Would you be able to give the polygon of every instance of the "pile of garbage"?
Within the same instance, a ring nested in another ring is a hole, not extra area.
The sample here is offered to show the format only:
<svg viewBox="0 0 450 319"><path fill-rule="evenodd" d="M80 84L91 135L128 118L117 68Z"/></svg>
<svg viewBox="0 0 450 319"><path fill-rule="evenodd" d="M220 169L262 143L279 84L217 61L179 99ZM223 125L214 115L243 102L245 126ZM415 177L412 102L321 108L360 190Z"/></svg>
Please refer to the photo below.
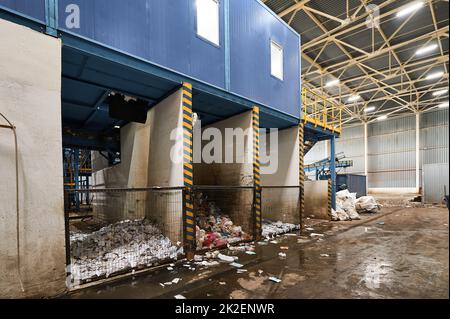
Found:
<svg viewBox="0 0 450 319"><path fill-rule="evenodd" d="M262 230L262 236L265 238L272 238L279 235L295 231L300 229L300 225L297 225L288 223L284 223L280 221L274 222L267 219L263 221Z"/></svg>
<svg viewBox="0 0 450 319"><path fill-rule="evenodd" d="M364 196L357 199L356 197L356 193L351 193L347 190L344 190L336 193L336 210L332 210L332 221L342 221L357 220L361 219L359 214L364 213L374 213L378 212L381 207L372 196Z"/></svg>
<svg viewBox="0 0 450 319"><path fill-rule="evenodd" d="M252 240L252 236L245 232L241 226L235 225L230 216L222 213L220 208L213 202L208 202L207 196L200 193L195 199L196 210L197 216L196 220L197 224L196 229L196 244L198 250L227 247L227 245L239 242Z"/></svg>
<svg viewBox="0 0 450 319"><path fill-rule="evenodd" d="M97 231L88 234L82 233L74 233L70 235L71 249L71 266L72 280L77 281L83 281L97 277L109 276L117 272L142 266L151 266L163 260L172 259L176 260L178 256L183 254L183 248L180 247L181 243L174 244L166 237L161 232L155 225L148 220L142 219L132 221L128 220L107 226Z"/></svg>

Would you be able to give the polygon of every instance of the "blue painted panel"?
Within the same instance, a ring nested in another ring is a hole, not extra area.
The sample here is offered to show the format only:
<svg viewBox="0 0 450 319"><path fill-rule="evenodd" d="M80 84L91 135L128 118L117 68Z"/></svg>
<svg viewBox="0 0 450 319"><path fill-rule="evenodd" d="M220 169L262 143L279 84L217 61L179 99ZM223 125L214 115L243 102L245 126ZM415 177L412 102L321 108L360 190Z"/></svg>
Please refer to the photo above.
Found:
<svg viewBox="0 0 450 319"><path fill-rule="evenodd" d="M231 91L291 115L299 119L300 111L300 40L299 35L285 25L268 9L255 0L250 1L230 0L230 31L231 53ZM271 76L270 51L271 39L283 46L284 56L284 81Z"/></svg>
<svg viewBox="0 0 450 319"><path fill-rule="evenodd" d="M59 0L59 28L80 35L121 51L208 83L221 88L225 88L225 81L223 15L223 4L221 4L221 47L216 47L196 36L195 1L177 0L135 0L131 1L115 0ZM77 4L80 9L80 29L67 29L66 22L68 15L65 10L69 4Z"/></svg>
<svg viewBox="0 0 450 319"><path fill-rule="evenodd" d="M46 19L45 14L45 0L0 0L0 6L13 10L19 13L33 18L45 23Z"/></svg>

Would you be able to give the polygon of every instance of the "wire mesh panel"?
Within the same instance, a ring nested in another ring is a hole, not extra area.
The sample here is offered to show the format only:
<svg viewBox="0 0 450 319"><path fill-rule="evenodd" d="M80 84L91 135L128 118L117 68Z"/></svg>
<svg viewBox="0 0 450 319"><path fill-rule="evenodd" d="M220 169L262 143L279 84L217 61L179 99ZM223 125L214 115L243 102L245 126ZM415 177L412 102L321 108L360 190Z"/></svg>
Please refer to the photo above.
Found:
<svg viewBox="0 0 450 319"><path fill-rule="evenodd" d="M71 210L66 210L66 215L68 227L68 260L71 282L75 285L112 276L133 270L153 266L176 259L183 254L183 189L169 188L165 189L115 189L67 190L65 198L72 198L76 196L89 197L91 214L90 218L78 219L71 218Z"/></svg>
<svg viewBox="0 0 450 319"><path fill-rule="evenodd" d="M230 244L253 240L255 236L254 197L254 187L197 187L193 189L194 206L194 210L196 218L196 245L198 250L217 248L223 248Z"/></svg>
<svg viewBox="0 0 450 319"><path fill-rule="evenodd" d="M300 229L301 220L300 211L300 200L299 187L262 187L262 216L263 220L262 233L262 237L270 237L298 230Z"/></svg>

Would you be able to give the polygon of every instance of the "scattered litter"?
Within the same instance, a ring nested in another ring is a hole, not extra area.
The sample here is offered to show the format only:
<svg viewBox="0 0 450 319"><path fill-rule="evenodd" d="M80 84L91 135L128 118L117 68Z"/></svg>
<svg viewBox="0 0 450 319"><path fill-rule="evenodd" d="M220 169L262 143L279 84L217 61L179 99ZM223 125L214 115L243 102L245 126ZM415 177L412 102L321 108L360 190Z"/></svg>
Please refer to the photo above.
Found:
<svg viewBox="0 0 450 319"><path fill-rule="evenodd" d="M251 255L256 255L256 252L252 251L246 251L246 254Z"/></svg>
<svg viewBox="0 0 450 319"><path fill-rule="evenodd" d="M278 241L274 240L269 242L272 244L278 244Z"/></svg>
<svg viewBox="0 0 450 319"><path fill-rule="evenodd" d="M309 227L304 230L308 231L314 231L314 228Z"/></svg>
<svg viewBox="0 0 450 319"><path fill-rule="evenodd" d="M234 257L221 254L220 255L219 253L218 258L223 261L228 262L230 263L235 261L235 258Z"/></svg>
<svg viewBox="0 0 450 319"><path fill-rule="evenodd" d="M171 267L175 267L175 264L171 263L173 264L168 265Z"/></svg>
<svg viewBox="0 0 450 319"><path fill-rule="evenodd" d="M322 234L315 233L311 233L310 236L313 237L324 237L324 235Z"/></svg>
<svg viewBox="0 0 450 319"><path fill-rule="evenodd" d="M280 249L283 250L289 250L289 247L285 246L281 246Z"/></svg>
<svg viewBox="0 0 450 319"><path fill-rule="evenodd" d="M172 267L167 267L168 272L169 271L173 271L175 269Z"/></svg>
<svg viewBox="0 0 450 319"><path fill-rule="evenodd" d="M164 284L160 283L158 284L164 288L166 286Z"/></svg>
<svg viewBox="0 0 450 319"><path fill-rule="evenodd" d="M194 261L198 261L196 262L201 261L203 260L203 256L199 255L195 255L194 257Z"/></svg>
<svg viewBox="0 0 450 319"><path fill-rule="evenodd" d="M183 267L190 268L191 268L191 265L189 264L184 264Z"/></svg>
<svg viewBox="0 0 450 319"><path fill-rule="evenodd" d="M181 278L176 278L172 280L173 285L174 284L178 284L181 280Z"/></svg>
<svg viewBox="0 0 450 319"><path fill-rule="evenodd" d="M167 282L162 285L166 286L172 285L172 282Z"/></svg>
<svg viewBox="0 0 450 319"><path fill-rule="evenodd" d="M263 242L259 242L256 244L263 246L269 245L268 244L268 243L264 241Z"/></svg>
<svg viewBox="0 0 450 319"><path fill-rule="evenodd" d="M261 275L265 272L262 270L258 270L258 274Z"/></svg>
<svg viewBox="0 0 450 319"><path fill-rule="evenodd" d="M220 285L226 285L226 282L219 282Z"/></svg>
<svg viewBox="0 0 450 319"><path fill-rule="evenodd" d="M284 253L281 252L278 254L280 258L285 258L288 256Z"/></svg>
<svg viewBox="0 0 450 319"><path fill-rule="evenodd" d="M329 257L329 255L327 254L322 254L319 256L324 257Z"/></svg>
<svg viewBox="0 0 450 319"><path fill-rule="evenodd" d="M245 269L238 269L237 271L237 275L238 274L246 273L248 271Z"/></svg>
<svg viewBox="0 0 450 319"><path fill-rule="evenodd" d="M284 234L284 236L291 237L297 237L298 235L294 233L286 233L288 234Z"/></svg>
<svg viewBox="0 0 450 319"><path fill-rule="evenodd" d="M311 240L307 239L299 239L298 238L297 243L301 244L305 243L309 243Z"/></svg>
<svg viewBox="0 0 450 319"><path fill-rule="evenodd" d="M379 225L385 225L385 222L383 221L381 221L376 223Z"/></svg>
<svg viewBox="0 0 450 319"><path fill-rule="evenodd" d="M267 219L263 221L262 230L262 236L266 238L272 238L275 236L290 232L295 231L300 229L300 225L297 225L288 223L284 223L281 221L273 222L275 221L267 220Z"/></svg>
<svg viewBox="0 0 450 319"><path fill-rule="evenodd" d="M180 294L178 295L177 295L173 298L181 300L187 299L187 298Z"/></svg>
<svg viewBox="0 0 450 319"><path fill-rule="evenodd" d="M236 268L241 268L244 266L242 264L236 263L234 262L229 265Z"/></svg>
<svg viewBox="0 0 450 319"><path fill-rule="evenodd" d="M282 280L278 278L274 277L271 277L268 279L276 283L280 283Z"/></svg>

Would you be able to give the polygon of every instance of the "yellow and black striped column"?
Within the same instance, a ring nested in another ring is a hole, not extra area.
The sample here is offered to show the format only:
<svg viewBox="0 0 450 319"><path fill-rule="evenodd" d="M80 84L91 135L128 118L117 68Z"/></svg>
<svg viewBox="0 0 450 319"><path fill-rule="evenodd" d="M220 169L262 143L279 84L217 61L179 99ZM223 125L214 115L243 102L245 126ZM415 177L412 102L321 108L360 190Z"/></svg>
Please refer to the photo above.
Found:
<svg viewBox="0 0 450 319"><path fill-rule="evenodd" d="M252 116L253 138L253 164L254 176L255 198L255 234L256 240L260 240L262 233L262 222L261 205L262 193L261 186L260 163L260 146L259 142L260 118L260 111L259 107L255 106L253 107Z"/></svg>
<svg viewBox="0 0 450 319"><path fill-rule="evenodd" d="M182 101L183 115L183 159L184 185L186 189L185 195L184 230L184 238L187 249L192 251L195 247L195 225L194 204L192 196L193 178L193 123L192 100L192 85L189 83L183 83Z"/></svg>
<svg viewBox="0 0 450 319"><path fill-rule="evenodd" d="M330 179L328 179L328 214L331 221L332 217L332 194L333 190L332 189L332 180Z"/></svg>
<svg viewBox="0 0 450 319"><path fill-rule="evenodd" d="M305 176L304 157L305 153L304 136L304 124L302 119L299 125L299 191L300 201L299 205L300 223L301 229L302 231L304 226L303 219L305 211L305 193L304 189L305 185Z"/></svg>

